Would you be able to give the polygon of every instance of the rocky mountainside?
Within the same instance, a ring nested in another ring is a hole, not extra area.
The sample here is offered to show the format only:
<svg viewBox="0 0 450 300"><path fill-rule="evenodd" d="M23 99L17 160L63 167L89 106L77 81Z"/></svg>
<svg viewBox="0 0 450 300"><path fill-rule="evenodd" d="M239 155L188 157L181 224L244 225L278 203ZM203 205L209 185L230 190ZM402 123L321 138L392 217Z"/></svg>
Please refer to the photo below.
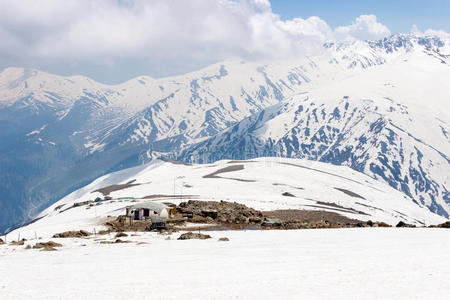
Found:
<svg viewBox="0 0 450 300"><path fill-rule="evenodd" d="M0 219L0 230L19 223L32 216L62 196L103 174L149 161L160 156L209 161L224 157L270 155L302 157L351 166L372 176L376 176L443 215L448 213L449 152L448 90L450 42L441 38L398 35L382 41L373 42L329 43L316 56L274 63L224 62L187 75L158 79L139 77L116 86L104 85L82 76L62 77L35 70L9 68L0 73L0 187L2 191Z"/></svg>

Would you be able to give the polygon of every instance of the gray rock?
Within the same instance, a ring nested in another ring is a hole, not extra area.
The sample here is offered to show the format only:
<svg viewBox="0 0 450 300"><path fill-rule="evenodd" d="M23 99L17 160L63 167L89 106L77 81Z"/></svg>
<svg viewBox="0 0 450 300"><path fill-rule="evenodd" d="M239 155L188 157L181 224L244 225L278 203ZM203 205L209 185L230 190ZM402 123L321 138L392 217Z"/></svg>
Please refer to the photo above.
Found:
<svg viewBox="0 0 450 300"><path fill-rule="evenodd" d="M180 236L178 239L179 240L198 239L202 240L212 238L210 237L212 236L199 233L188 232L181 235Z"/></svg>

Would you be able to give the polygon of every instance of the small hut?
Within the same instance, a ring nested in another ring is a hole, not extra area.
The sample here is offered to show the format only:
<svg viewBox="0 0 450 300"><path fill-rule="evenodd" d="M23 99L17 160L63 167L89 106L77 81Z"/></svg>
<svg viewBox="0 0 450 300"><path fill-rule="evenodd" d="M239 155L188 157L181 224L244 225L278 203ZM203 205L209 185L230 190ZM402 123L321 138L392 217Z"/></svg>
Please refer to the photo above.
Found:
<svg viewBox="0 0 450 300"><path fill-rule="evenodd" d="M126 215L136 220L143 220L151 218L170 218L171 208L163 203L155 202L144 202L135 205L126 207Z"/></svg>

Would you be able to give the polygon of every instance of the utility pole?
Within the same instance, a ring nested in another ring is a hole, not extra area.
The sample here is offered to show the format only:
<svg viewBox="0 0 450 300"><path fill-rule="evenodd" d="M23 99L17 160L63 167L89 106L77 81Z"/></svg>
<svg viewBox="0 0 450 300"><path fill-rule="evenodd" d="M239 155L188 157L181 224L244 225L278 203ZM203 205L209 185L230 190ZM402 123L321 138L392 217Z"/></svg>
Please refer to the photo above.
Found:
<svg viewBox="0 0 450 300"><path fill-rule="evenodd" d="M174 177L173 184L173 197L175 200L175 187L176 177Z"/></svg>

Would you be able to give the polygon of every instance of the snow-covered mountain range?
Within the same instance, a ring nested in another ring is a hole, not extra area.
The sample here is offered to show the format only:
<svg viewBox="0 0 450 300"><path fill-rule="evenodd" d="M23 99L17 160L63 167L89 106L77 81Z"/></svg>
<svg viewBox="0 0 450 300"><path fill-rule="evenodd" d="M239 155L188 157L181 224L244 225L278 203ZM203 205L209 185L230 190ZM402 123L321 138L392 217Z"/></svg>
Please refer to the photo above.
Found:
<svg viewBox="0 0 450 300"><path fill-rule="evenodd" d="M0 231L31 217L62 196L103 174L150 161L160 156L205 162L229 157L282 156L299 157L346 165L386 182L415 201L444 216L449 214L450 150L449 98L450 82L450 41L442 38L410 35L396 35L382 41L360 41L338 44L329 43L315 56L286 61L265 63L230 61L217 64L196 72L180 76L158 79L139 77L116 86L105 85L81 76L62 77L35 70L9 68L0 73L0 181L1 195Z"/></svg>

